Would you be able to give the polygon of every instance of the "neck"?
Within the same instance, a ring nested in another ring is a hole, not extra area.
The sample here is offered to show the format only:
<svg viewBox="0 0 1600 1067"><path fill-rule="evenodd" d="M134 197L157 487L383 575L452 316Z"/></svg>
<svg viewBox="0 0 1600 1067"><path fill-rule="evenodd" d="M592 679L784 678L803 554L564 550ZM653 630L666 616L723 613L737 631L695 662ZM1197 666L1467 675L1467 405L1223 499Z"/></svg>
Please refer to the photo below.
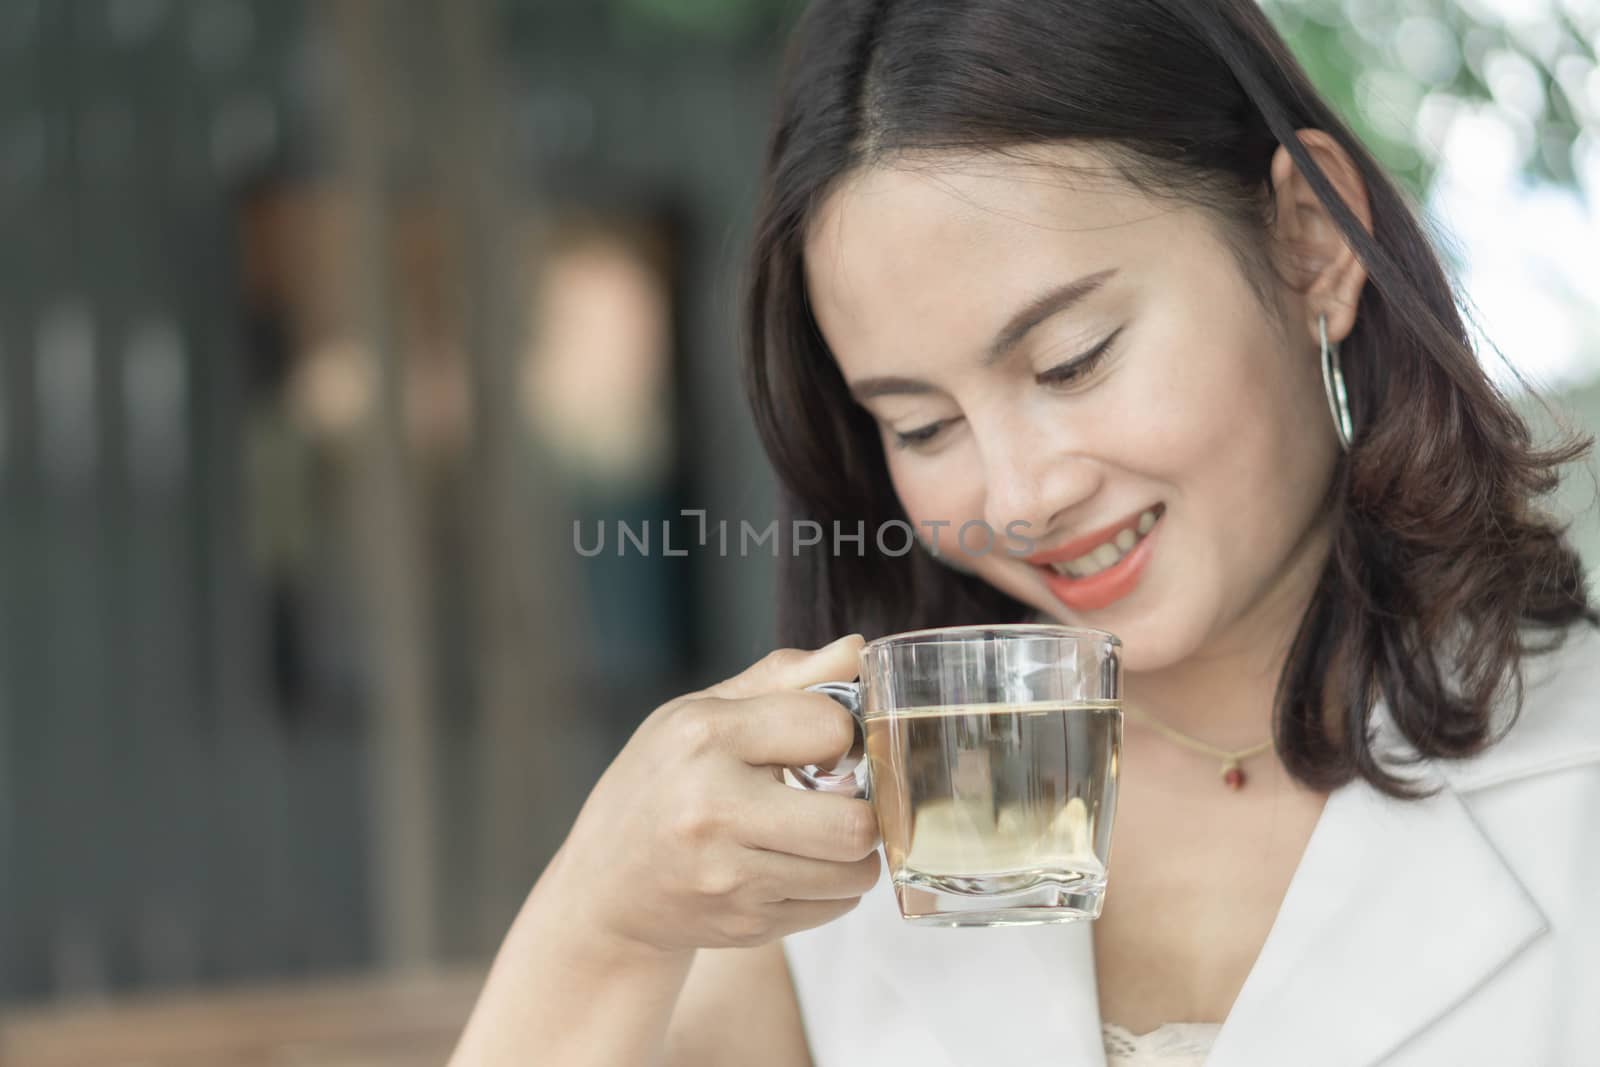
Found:
<svg viewBox="0 0 1600 1067"><path fill-rule="evenodd" d="M1317 523L1299 543L1265 597L1197 653L1176 664L1155 671L1126 673L1124 689L1125 705L1193 738L1230 751L1244 749L1270 739L1277 688L1293 641L1328 557L1329 535L1326 524ZM1129 719L1130 730L1139 726L1136 715Z"/></svg>

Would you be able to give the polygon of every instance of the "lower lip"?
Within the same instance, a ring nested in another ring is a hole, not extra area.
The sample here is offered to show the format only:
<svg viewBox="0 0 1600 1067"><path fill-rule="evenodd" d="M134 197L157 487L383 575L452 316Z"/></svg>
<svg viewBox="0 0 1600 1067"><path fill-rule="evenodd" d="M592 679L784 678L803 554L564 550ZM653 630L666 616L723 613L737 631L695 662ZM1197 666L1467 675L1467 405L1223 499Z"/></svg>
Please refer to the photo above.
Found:
<svg viewBox="0 0 1600 1067"><path fill-rule="evenodd" d="M1101 610L1131 594L1140 580L1153 551L1153 542L1162 525L1159 519L1133 549L1112 566L1086 578L1076 578L1058 574L1048 566L1041 568L1047 585L1058 600L1074 611L1089 612Z"/></svg>

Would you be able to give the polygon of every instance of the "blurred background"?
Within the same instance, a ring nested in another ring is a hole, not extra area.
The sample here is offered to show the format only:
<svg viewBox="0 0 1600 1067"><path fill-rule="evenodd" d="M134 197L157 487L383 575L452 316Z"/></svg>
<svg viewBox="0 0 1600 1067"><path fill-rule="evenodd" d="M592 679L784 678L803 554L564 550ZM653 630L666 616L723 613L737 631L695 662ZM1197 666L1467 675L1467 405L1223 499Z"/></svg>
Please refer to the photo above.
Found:
<svg viewBox="0 0 1600 1067"><path fill-rule="evenodd" d="M772 645L771 554L575 552L573 522L653 528L687 508L764 527L774 509L771 481L742 403L736 368L737 281L782 35L802 5L784 0L0 0L0 1064L219 1064L442 1063L500 935L611 755L660 701L740 669ZM1413 193L1467 291L1491 371L1546 427L1600 428L1600 0L1272 0L1266 5L1318 82ZM1591 564L1600 563L1593 468L1574 470L1559 502Z"/></svg>

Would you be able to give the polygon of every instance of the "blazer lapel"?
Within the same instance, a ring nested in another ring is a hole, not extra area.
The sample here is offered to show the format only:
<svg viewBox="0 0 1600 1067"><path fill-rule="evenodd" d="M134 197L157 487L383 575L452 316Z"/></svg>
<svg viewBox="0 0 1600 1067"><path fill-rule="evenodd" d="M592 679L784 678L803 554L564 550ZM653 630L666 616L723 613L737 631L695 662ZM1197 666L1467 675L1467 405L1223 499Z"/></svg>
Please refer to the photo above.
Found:
<svg viewBox="0 0 1600 1067"><path fill-rule="evenodd" d="M1437 795L1421 801L1394 801L1358 780L1331 793L1261 952L1225 1023L1208 1063L1212 1067L1295 1064L1305 1067L1358 1067L1378 1063L1457 1005L1549 927L1546 918L1476 824L1457 793L1428 765L1422 781L1443 787Z"/></svg>

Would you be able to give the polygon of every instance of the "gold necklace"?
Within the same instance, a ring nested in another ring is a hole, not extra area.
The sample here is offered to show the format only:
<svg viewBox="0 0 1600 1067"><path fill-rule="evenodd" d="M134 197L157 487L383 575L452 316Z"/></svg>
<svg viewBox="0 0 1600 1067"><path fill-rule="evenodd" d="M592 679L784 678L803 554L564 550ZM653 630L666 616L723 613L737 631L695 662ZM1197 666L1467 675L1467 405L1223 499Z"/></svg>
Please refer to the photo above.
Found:
<svg viewBox="0 0 1600 1067"><path fill-rule="evenodd" d="M1246 778L1240 763L1272 748L1274 742L1270 739L1244 749L1231 751L1217 747L1190 737L1163 723L1147 713L1131 707L1125 708L1173 742L1194 751L1211 756L1221 761L1221 779L1229 789L1237 791L1243 788Z"/></svg>

